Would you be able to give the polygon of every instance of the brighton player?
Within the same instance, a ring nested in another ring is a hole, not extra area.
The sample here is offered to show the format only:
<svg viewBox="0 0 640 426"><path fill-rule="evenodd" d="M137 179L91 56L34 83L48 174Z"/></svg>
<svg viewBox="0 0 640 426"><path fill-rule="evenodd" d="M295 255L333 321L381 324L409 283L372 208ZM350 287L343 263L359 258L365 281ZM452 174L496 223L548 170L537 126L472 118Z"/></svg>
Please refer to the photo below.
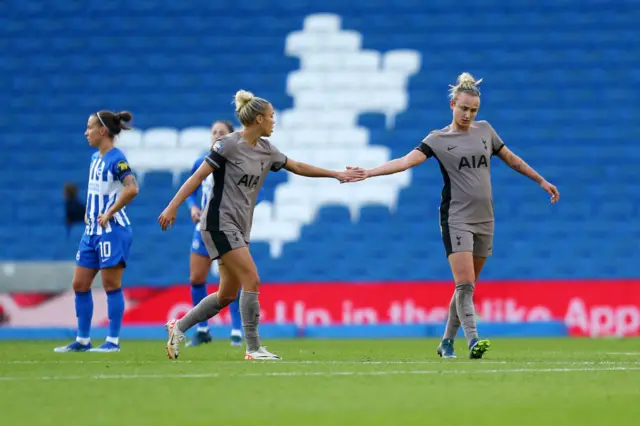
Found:
<svg viewBox="0 0 640 426"><path fill-rule="evenodd" d="M458 77L457 84L450 89L450 106L453 112L452 123L441 130L432 131L417 148L405 156L369 170L348 167L363 175L349 181L358 181L371 177L394 174L418 165L432 156L438 161L444 182L440 212L440 225L445 249L456 286L450 305L445 333L436 353L445 358L455 358L454 340L461 324L467 341L470 359L480 359L490 346L490 341L480 339L477 331L473 295L476 282L487 258L493 251L494 218L490 170L490 159L494 154L507 163L510 167L538 183L551 196L551 203L556 203L560 196L556 187L547 181L524 161L509 150L492 127L487 121L474 121L480 106L480 92L477 85L481 82L468 73L463 73Z"/></svg>
<svg viewBox="0 0 640 426"><path fill-rule="evenodd" d="M186 200L192 219L196 224L192 239L190 259L190 276L192 303L194 307L207 296L206 280L212 263L205 246L200 231L200 222L202 211L206 206L213 186L213 175L209 175L196 190ZM242 325L238 298L229 305L231 316L231 333L230 338L232 346L242 346ZM207 321L199 322L196 331L190 343L191 346L197 346L204 343L208 343L212 340ZM212 125L211 129L212 143L234 131L233 125L228 121L215 121ZM222 259L218 259L218 264L220 279L222 281L229 278ZM205 160L206 154L196 160L191 171L193 175ZM261 202L262 190L258 196L257 202Z"/></svg>
<svg viewBox="0 0 640 426"><path fill-rule="evenodd" d="M168 356L175 360L178 356L180 343L184 337L184 332L199 322L212 318L237 297L238 291L241 287L240 308L246 346L245 360L276 360L281 358L261 346L258 330L260 311L258 296L260 281L257 269L248 249L253 215L258 194L269 171L278 171L283 168L298 175L319 178L335 178L342 182L358 174L351 171L331 171L295 161L285 156L265 138L272 134L274 126L274 109L268 101L241 90L235 96L236 113L243 126L242 131L232 133L216 141L211 151L199 168L183 185L168 206L157 219L163 231L173 224L179 205L213 172L214 184L209 201L202 214L201 225L201 234L211 260L222 259L229 276L228 280L222 280L218 291L206 297L180 320L170 320L166 325L169 337L166 347Z"/></svg>
<svg viewBox="0 0 640 426"><path fill-rule="evenodd" d="M82 352L86 351L109 352L116 352L120 350L119 336L125 305L121 285L122 276L127 261L132 240L131 225L124 208L138 195L138 185L125 156L114 144L114 139L121 131L131 129L125 123L131 121L132 115L128 112L100 111L90 116L85 134L90 146L99 149L91 158L85 219L86 229L79 245L72 285L75 292L75 305L78 327L76 340L66 346L55 348L55 352ZM90 333L93 310L91 286L97 272L101 272L102 283L107 295L109 326L109 333L104 344L97 348L92 348Z"/></svg>

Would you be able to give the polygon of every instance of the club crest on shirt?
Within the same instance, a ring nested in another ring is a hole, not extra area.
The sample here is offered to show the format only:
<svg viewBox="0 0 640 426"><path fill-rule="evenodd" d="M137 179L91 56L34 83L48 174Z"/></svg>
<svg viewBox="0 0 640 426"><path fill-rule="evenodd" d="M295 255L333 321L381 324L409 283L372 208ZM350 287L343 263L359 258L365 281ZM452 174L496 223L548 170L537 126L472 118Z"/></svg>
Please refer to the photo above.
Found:
<svg viewBox="0 0 640 426"><path fill-rule="evenodd" d="M212 151L219 153L223 146L223 144L221 140L219 140L215 142L212 149L214 150Z"/></svg>

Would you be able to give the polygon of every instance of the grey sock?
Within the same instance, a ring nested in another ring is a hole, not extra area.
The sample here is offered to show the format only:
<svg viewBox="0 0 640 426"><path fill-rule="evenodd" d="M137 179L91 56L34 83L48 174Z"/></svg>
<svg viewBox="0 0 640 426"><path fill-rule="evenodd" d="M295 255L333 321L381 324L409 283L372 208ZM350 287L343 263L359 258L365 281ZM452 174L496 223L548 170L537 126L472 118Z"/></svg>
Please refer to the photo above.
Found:
<svg viewBox="0 0 640 426"><path fill-rule="evenodd" d="M444 334L443 339L449 339L454 340L457 334L461 324L460 320L457 313L456 298L456 291L454 291L453 295L450 302L448 317Z"/></svg>
<svg viewBox="0 0 640 426"><path fill-rule="evenodd" d="M184 333L199 322L205 321L217 315L224 307L218 300L217 293L213 293L204 298L181 319L177 323L178 329Z"/></svg>
<svg viewBox="0 0 640 426"><path fill-rule="evenodd" d="M456 306L458 314L467 342L469 342L473 339L478 338L478 334L476 324L475 310L473 301L474 285L473 283L458 283L456 286Z"/></svg>
<svg viewBox="0 0 640 426"><path fill-rule="evenodd" d="M258 329L260 313L260 306L258 300L258 293L245 291L243 290L241 294L239 303L242 322L246 343L246 348L247 352L253 352L260 348L260 341L258 333Z"/></svg>

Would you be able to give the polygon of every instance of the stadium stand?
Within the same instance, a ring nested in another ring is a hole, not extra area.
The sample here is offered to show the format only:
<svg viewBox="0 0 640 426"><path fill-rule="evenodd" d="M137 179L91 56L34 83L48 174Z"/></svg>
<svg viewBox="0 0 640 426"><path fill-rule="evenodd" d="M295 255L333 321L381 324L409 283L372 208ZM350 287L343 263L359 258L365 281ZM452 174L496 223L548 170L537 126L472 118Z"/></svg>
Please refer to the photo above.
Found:
<svg viewBox="0 0 640 426"><path fill-rule="evenodd" d="M232 96L241 87L270 100L278 111L273 143L291 158L333 168L374 165L409 152L432 129L444 127L450 119L446 89L463 70L484 78L480 119L489 120L509 146L560 188L563 201L553 207L538 187L494 158L492 166L497 227L493 262L488 262L484 278L636 277L635 262L640 242L640 148L639 107L632 94L640 83L637 26L640 16L636 1L617 1L615 9L602 0L569 1L527 0L511 3L495 0L480 0L456 10L446 1L367 2L262 0L240 3L229 0L172 2L161 8L146 0L78 1L50 2L27 0L12 3L11 18L0 18L1 81L0 132L6 165L0 179L0 260L73 260L82 229L77 226L67 238L61 192L65 182L75 182L85 192L90 151L83 134L87 117L98 109L132 110L135 129L119 141L142 183L140 195L128 209L135 235L126 284L165 285L188 281L188 254L192 227L185 207L172 231L162 234L155 220L186 176L194 160L208 145L208 125L215 119L233 119ZM271 175L266 184L267 201L256 210L252 250L264 282L449 279L437 222L442 180L437 163L430 161L404 174L352 185L298 178L283 172Z"/></svg>

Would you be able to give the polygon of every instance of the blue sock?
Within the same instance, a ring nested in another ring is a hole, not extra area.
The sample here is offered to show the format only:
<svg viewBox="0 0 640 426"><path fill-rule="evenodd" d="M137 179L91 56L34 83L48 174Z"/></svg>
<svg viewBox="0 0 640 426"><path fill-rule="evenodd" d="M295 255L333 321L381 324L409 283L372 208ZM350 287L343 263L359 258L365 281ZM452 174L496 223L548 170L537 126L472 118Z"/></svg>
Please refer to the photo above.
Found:
<svg viewBox="0 0 640 426"><path fill-rule="evenodd" d="M109 338L119 338L119 335L124 314L125 306L124 296L121 288L116 290L107 291L108 316L109 320Z"/></svg>
<svg viewBox="0 0 640 426"><path fill-rule="evenodd" d="M241 289L238 294L238 298L229 305L229 309L231 314L231 324L232 330L242 330L242 322L239 305L239 300Z"/></svg>
<svg viewBox="0 0 640 426"><path fill-rule="evenodd" d="M93 300L91 290L86 292L75 292L75 303L76 315L78 322L78 332L77 337L82 338L90 338L90 333L93 310Z"/></svg>
<svg viewBox="0 0 640 426"><path fill-rule="evenodd" d="M194 308L202 300L207 296L207 288L205 283L191 283L191 291L192 301ZM205 321L198 323L198 327L207 328L208 326L208 321Z"/></svg>

